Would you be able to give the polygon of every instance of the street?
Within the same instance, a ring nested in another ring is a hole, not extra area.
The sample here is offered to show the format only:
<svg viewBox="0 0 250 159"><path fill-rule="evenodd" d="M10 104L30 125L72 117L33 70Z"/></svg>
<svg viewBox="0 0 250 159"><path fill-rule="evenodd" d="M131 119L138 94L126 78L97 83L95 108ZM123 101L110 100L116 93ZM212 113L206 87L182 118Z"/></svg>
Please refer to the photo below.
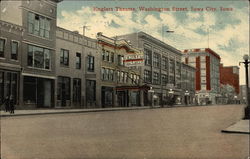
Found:
<svg viewBox="0 0 250 159"><path fill-rule="evenodd" d="M223 106L178 107L174 108L165 108L108 112L100 112L69 114L41 115L13 117L6 117L1 119L1 159L161 159L247 159L249 151L249 135L245 134L237 134L221 133L222 129L241 119L243 115L243 105L227 105Z"/></svg>

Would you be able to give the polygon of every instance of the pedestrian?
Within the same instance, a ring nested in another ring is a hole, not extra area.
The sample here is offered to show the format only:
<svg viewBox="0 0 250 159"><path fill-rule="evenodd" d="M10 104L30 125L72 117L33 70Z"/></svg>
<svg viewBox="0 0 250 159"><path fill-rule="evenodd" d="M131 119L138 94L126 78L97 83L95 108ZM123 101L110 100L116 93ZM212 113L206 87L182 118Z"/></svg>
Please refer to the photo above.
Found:
<svg viewBox="0 0 250 159"><path fill-rule="evenodd" d="M11 94L9 101L10 110L10 114L14 114L14 109L15 109L13 96Z"/></svg>
<svg viewBox="0 0 250 159"><path fill-rule="evenodd" d="M10 108L9 105L9 96L6 96L6 97L3 102L5 106L5 112L8 112Z"/></svg>

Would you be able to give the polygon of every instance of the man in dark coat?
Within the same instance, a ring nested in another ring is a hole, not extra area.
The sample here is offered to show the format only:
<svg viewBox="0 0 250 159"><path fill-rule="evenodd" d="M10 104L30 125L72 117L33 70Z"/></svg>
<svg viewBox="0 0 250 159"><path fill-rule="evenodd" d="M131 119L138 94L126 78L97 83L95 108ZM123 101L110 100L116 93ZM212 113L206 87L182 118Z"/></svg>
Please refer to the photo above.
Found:
<svg viewBox="0 0 250 159"><path fill-rule="evenodd" d="M3 104L4 102L5 107L5 111L8 112L10 108L8 107L10 107L9 104L9 96L5 96L7 97L5 98Z"/></svg>
<svg viewBox="0 0 250 159"><path fill-rule="evenodd" d="M10 110L10 114L14 114L14 108L15 110L14 104L14 100L12 95L11 94L9 102Z"/></svg>

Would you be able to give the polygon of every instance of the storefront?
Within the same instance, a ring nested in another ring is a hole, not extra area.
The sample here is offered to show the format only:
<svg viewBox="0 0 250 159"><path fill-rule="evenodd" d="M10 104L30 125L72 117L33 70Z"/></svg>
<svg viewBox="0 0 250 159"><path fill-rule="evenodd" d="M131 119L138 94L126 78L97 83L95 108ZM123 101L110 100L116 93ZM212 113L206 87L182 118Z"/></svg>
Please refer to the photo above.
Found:
<svg viewBox="0 0 250 159"><path fill-rule="evenodd" d="M23 101L25 105L29 105L33 106L37 108L49 108L54 107L54 96L53 98L54 92L54 80L52 79L36 77L28 76L23 76Z"/></svg>
<svg viewBox="0 0 250 159"><path fill-rule="evenodd" d="M7 70L0 70L0 103L2 103L4 99L8 96L12 95L15 104L18 104L19 94L19 77L20 73L18 72L11 71Z"/></svg>
<svg viewBox="0 0 250 159"><path fill-rule="evenodd" d="M102 86L101 90L101 94L102 108L111 107L115 106L114 105L113 95L114 95L113 87L110 87Z"/></svg>

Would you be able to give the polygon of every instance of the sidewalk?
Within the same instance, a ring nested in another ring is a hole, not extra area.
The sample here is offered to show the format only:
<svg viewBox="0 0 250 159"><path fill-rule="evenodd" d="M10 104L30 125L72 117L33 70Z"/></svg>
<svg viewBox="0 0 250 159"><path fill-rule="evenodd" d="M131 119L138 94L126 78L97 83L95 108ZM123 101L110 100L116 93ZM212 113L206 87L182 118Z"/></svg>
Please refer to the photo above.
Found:
<svg viewBox="0 0 250 159"><path fill-rule="evenodd" d="M130 110L147 109L151 108L148 106L144 106L142 107L123 107L109 108L105 108L87 109L59 109L61 108L55 109L57 108L51 109L44 109L26 110L15 110L15 114L11 114L2 110L0 112L0 117L4 117L19 116L34 115L51 114L59 114L74 113L78 113L95 112L112 111ZM160 108L156 106L155 106L154 108Z"/></svg>
<svg viewBox="0 0 250 159"><path fill-rule="evenodd" d="M231 133L237 133L250 134L250 125L249 120L241 120L231 125L227 128L224 129L220 132Z"/></svg>

